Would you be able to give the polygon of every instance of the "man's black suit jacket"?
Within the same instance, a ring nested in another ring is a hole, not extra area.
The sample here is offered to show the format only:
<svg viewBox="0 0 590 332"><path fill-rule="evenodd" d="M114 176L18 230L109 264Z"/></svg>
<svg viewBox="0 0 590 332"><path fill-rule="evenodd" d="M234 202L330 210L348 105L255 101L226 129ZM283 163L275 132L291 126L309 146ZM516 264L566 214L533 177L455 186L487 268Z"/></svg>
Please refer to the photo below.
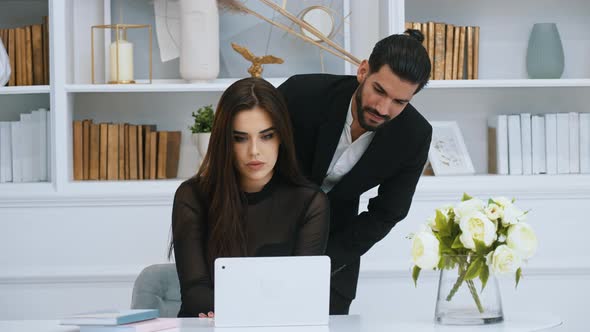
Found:
<svg viewBox="0 0 590 332"><path fill-rule="evenodd" d="M396 223L405 218L408 212L417 183L426 161L433 129L427 121L412 105L408 104L401 114L376 131L374 138L360 160L333 188L328 194L331 207L331 227L327 250L332 262L332 290L351 300L356 296L360 257L376 243L385 237ZM279 87L286 100L291 117L298 160L305 175L318 185L322 184L341 136L352 96L359 85L355 76L341 76L321 74L294 75ZM368 211L358 213L360 195L378 185L378 195L369 200Z"/></svg>

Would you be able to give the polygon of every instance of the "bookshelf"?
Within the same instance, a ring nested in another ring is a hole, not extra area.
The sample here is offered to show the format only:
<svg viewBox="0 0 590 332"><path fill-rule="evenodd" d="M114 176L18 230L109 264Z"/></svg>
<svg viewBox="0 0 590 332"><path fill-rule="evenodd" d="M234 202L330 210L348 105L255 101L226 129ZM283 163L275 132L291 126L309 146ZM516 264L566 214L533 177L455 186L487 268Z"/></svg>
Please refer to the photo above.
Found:
<svg viewBox="0 0 590 332"><path fill-rule="evenodd" d="M462 187L475 183L473 190L479 185L499 183L503 191L519 190L524 186L539 181L555 186L556 191L571 182L579 181L588 188L590 184L585 174L573 174L550 176L544 175L534 176L531 181L523 180L530 177L489 175L487 167L487 119L496 115L529 113L533 115L571 112L586 113L590 111L587 106L590 98L590 61L585 56L590 48L590 38L584 33L590 26L586 13L590 12L590 3L579 0L569 2L567 8L555 2L526 0L515 3L505 0L492 2L418 0L414 1L394 0L383 0L378 4L381 12L380 31L382 36L403 31L405 22L442 22L455 25L480 27L479 67L479 80L432 80L424 91L415 96L413 103L430 121L457 121L475 167L477 175L461 179L470 181L463 183ZM565 55L565 69L561 79L528 79L526 71L526 54L529 35L533 24L540 22L556 22L561 36ZM443 191L445 180L441 178L424 177L421 182L428 184L427 188L438 188Z"/></svg>
<svg viewBox="0 0 590 332"><path fill-rule="evenodd" d="M27 100L32 95L49 107L53 130L51 137L51 182L38 184L0 184L0 196L16 191L22 194L38 192L53 194L104 195L120 193L131 195L171 195L179 183L195 171L197 158L187 130L191 111L204 104L215 104L221 93L238 78L221 78L208 82L188 84L177 78L162 78L155 76L152 84L121 85L89 84L89 71L87 26L111 22L111 1L99 0L80 2L68 0L22 2L22 7L10 1L0 1L0 9L8 4L22 16L28 11L48 14L53 17L50 34L52 62L51 85L0 88L0 98L10 98L12 103ZM416 96L413 102L430 121L458 121L478 175L466 177L423 177L417 193L432 196L449 194L453 188L468 186L476 191L479 186L491 186L511 192L526 192L527 186L533 185L539 177L487 175L486 120L491 115L525 112L540 114L562 110L586 112L590 96L590 62L581 50L590 48L590 38L581 33L590 27L581 13L590 11L590 4L580 0L575 0L566 8L550 2L537 6L535 0L527 0L514 5L506 0L483 4L465 0L452 1L416 0L380 0L380 36L403 30L404 22L436 20L456 24L481 26L479 80L432 80L426 89ZM178 180L98 182L89 181L77 182L72 180L72 121L91 117L95 122L108 121L139 123L156 123L161 130L183 130ZM534 80L526 78L524 58L529 29L536 21L554 21L558 23L566 55L566 70L562 79ZM590 179L584 175L543 176L541 193L554 189L564 193L577 184L590 184ZM274 85L280 85L286 78L269 78ZM511 16L505 13L506 6L513 8ZM351 46L347 31L344 44ZM30 2L34 3L36 11L30 11Z"/></svg>

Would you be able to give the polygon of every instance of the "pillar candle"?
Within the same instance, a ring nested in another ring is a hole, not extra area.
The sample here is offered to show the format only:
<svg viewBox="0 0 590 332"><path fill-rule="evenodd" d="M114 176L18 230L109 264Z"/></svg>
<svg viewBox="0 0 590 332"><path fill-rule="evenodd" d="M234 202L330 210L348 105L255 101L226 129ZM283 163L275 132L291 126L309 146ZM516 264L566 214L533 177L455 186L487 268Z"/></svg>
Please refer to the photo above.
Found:
<svg viewBox="0 0 590 332"><path fill-rule="evenodd" d="M117 80L117 41L113 42L110 46L110 81L129 81L133 80L133 44L123 39L119 39L119 75Z"/></svg>

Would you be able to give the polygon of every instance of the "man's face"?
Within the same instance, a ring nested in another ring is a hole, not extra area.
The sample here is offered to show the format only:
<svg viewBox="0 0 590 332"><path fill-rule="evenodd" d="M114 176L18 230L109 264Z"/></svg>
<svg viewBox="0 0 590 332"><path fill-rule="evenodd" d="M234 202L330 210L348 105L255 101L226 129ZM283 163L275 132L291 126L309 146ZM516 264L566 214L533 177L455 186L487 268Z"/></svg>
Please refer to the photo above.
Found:
<svg viewBox="0 0 590 332"><path fill-rule="evenodd" d="M360 84L355 94L355 98L357 118L361 127L368 131L374 131L400 114L412 98L419 84L401 80L396 74L392 72L388 65L383 65L376 73L370 73L368 63L365 59L359 67L357 74L357 78Z"/></svg>

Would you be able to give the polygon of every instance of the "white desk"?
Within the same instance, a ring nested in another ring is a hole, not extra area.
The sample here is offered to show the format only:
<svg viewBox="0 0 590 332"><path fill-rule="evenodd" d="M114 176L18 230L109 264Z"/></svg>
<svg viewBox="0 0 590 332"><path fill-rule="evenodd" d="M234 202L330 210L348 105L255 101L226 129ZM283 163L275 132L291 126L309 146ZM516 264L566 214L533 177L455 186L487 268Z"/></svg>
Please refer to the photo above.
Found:
<svg viewBox="0 0 590 332"><path fill-rule="evenodd" d="M394 332L398 331L409 332L428 332L467 331L471 332L488 331L516 332L535 331L552 328L561 325L561 321L557 316L547 314L513 315L506 318L504 323L485 326L447 326L435 325L432 320L422 319L401 319L394 317L372 317L352 315L348 316L331 316L329 326L264 328L257 327L253 328L214 328L212 319L181 319L181 328L166 330L166 332L263 332L383 332ZM79 332L78 327L59 326L57 320L22 320L18 321L0 321L0 332Z"/></svg>

